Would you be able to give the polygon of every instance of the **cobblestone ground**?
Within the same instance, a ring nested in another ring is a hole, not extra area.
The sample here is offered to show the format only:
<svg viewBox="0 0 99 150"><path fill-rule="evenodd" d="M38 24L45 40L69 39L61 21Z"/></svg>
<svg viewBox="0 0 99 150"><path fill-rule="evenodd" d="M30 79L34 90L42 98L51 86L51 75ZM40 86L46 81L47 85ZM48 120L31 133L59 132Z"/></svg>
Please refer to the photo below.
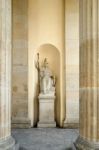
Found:
<svg viewBox="0 0 99 150"><path fill-rule="evenodd" d="M67 129L51 128L32 128L30 129L16 129L12 131L12 135L16 140L18 142L20 146L20 150L71 150L75 148L72 148L73 144L77 138L78 136L78 130L74 129Z"/></svg>

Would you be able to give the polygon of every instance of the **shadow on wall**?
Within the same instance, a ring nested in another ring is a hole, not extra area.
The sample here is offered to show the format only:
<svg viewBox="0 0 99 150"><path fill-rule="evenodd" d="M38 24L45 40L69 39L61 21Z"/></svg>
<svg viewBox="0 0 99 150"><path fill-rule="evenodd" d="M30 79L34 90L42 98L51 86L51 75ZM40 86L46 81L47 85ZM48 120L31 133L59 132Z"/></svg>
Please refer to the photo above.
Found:
<svg viewBox="0 0 99 150"><path fill-rule="evenodd" d="M54 46L50 44L43 44L45 45L41 45L37 50L35 53L36 54L35 57L35 61L37 58L37 53L39 53L39 60L40 66L41 66L44 59L45 58L47 58L49 65L49 67L52 71L53 75L55 75L56 79L56 94L55 109L55 119L58 127L60 120L60 54L58 49ZM37 69L35 67L35 79L36 79L34 83L35 85L34 84L35 89L34 102L34 126L36 126L39 119L39 104L38 100L39 90L38 86L39 88L39 82Z"/></svg>

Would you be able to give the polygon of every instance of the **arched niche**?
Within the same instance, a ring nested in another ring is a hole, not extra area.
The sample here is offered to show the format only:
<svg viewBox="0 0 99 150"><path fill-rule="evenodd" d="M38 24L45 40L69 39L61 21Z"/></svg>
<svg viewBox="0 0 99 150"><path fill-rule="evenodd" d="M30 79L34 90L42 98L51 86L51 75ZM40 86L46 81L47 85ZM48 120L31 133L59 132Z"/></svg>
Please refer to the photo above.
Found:
<svg viewBox="0 0 99 150"><path fill-rule="evenodd" d="M35 61L37 57L37 53L39 53L39 61L41 66L44 59L45 58L47 58L49 65L50 69L51 69L53 74L55 75L56 79L56 94L55 109L55 119L57 124L59 122L60 114L60 53L59 51L54 45L50 44L44 44L40 46L35 52ZM39 116L38 110L39 104L37 98L38 100L38 94L39 94L37 89L38 85L36 80L35 82L35 94L34 109L34 120L35 124L37 123L38 119L38 114ZM35 77L36 75L35 79L38 80L37 73L35 73Z"/></svg>

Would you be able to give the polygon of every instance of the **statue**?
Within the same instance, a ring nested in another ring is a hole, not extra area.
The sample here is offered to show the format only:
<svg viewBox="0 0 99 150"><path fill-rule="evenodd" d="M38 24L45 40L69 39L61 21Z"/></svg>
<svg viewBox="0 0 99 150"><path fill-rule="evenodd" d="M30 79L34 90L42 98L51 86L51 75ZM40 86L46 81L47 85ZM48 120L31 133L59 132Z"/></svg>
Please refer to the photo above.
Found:
<svg viewBox="0 0 99 150"><path fill-rule="evenodd" d="M45 57L43 65L40 70L40 92L44 94L51 94L51 93L55 94L55 75L54 78L50 69L49 69L47 60Z"/></svg>
<svg viewBox="0 0 99 150"><path fill-rule="evenodd" d="M40 75L39 73L40 87L40 92L38 97L39 101L39 118L38 127L47 127L48 124L48 127L56 127L56 124L54 116L55 116L55 112L54 108L55 108L54 106L56 97L55 94L55 76L54 78L50 69L49 69L47 60L45 57L42 67L39 66L40 71L39 69L39 71ZM44 109L45 108L47 109Z"/></svg>

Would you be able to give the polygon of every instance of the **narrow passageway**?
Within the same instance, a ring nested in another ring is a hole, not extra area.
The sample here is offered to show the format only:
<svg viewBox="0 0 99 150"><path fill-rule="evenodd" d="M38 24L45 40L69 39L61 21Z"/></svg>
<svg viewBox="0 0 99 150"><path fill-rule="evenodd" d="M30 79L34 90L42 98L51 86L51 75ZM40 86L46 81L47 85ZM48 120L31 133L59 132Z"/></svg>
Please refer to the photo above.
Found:
<svg viewBox="0 0 99 150"><path fill-rule="evenodd" d="M14 129L12 132L12 134L16 140L17 140L20 145L20 150L65 150L69 149L67 150L72 150L72 145L77 138L78 136L78 130L74 129L66 129L50 128L33 128L31 129Z"/></svg>

